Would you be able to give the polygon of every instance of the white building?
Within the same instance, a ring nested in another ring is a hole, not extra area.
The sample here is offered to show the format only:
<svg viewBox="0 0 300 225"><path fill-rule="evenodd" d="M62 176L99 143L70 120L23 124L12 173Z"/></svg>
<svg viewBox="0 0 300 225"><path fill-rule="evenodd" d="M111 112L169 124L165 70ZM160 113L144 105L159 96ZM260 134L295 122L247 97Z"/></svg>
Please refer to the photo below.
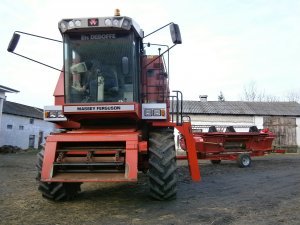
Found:
<svg viewBox="0 0 300 225"><path fill-rule="evenodd" d="M23 149L32 148L39 148L42 143L44 142L44 138L51 132L55 130L54 124L47 122L43 120L43 110L38 108L33 107L20 104L7 101L4 100L3 103L1 123L0 130L0 147L4 145L8 145L17 146Z"/></svg>

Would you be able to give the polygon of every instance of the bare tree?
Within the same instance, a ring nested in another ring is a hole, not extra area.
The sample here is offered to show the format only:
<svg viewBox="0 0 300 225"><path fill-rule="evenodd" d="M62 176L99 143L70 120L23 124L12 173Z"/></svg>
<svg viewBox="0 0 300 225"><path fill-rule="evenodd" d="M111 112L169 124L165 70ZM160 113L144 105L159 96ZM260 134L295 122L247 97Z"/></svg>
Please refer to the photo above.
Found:
<svg viewBox="0 0 300 225"><path fill-rule="evenodd" d="M243 90L243 94L241 98L241 100L248 101L257 101L258 95L257 86L256 88L256 83L253 81L251 81L248 85L244 86Z"/></svg>
<svg viewBox="0 0 300 225"><path fill-rule="evenodd" d="M298 90L292 90L287 93L286 98L288 101L295 102L299 102L300 104L300 89Z"/></svg>
<svg viewBox="0 0 300 225"><path fill-rule="evenodd" d="M255 81L251 81L249 84L244 86L243 93L241 100L245 101L249 101L268 102L274 102L279 101L279 98L276 96L266 94L264 90L262 91L257 89L256 83Z"/></svg>

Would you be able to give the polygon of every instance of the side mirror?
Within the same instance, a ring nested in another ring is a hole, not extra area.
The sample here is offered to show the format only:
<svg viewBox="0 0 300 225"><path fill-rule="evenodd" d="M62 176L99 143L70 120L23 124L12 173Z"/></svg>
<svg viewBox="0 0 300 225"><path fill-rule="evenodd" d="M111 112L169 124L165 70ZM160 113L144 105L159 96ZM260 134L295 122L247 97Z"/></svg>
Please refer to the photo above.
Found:
<svg viewBox="0 0 300 225"><path fill-rule="evenodd" d="M127 75L129 72L129 62L128 57L122 57L122 71L124 75Z"/></svg>
<svg viewBox="0 0 300 225"><path fill-rule="evenodd" d="M170 30L172 41L175 44L182 44L181 34L180 31L178 24L172 23L170 25Z"/></svg>
<svg viewBox="0 0 300 225"><path fill-rule="evenodd" d="M16 33L14 33L12 38L8 46L7 51L12 53L12 51L13 53L19 41L20 37L20 35Z"/></svg>

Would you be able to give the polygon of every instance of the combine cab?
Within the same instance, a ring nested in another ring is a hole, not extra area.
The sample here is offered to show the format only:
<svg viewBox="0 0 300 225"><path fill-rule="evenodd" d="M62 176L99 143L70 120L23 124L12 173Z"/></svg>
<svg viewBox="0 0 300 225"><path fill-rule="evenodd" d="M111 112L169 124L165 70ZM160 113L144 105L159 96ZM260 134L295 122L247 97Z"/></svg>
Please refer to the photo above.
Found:
<svg viewBox="0 0 300 225"><path fill-rule="evenodd" d="M195 148L195 143L192 137L191 124L182 122L182 115L178 112L176 121L170 117L170 101L168 65L164 56L169 54L169 50L177 44L181 44L181 38L178 25L173 23L169 24L173 45L164 52L147 56L145 50L150 44L142 43L145 37L143 32L134 20L128 17L121 16L118 11L114 16L86 18L71 18L61 20L58 25L63 40L64 66L60 74L54 94L55 100L55 105L45 107L44 119L56 124L60 131L52 134L47 137L44 149L39 153L37 162L39 189L45 198L56 200L66 200L74 198L79 191L82 182L133 182L137 181L139 171L148 171L150 195L155 199L160 200L176 198L176 159L174 137L173 133L175 128L185 135L187 139L191 175L193 180L200 181L200 175ZM13 54L21 34L28 34L16 31L7 50ZM181 101L178 96L182 96L180 92L176 92L175 102Z"/></svg>

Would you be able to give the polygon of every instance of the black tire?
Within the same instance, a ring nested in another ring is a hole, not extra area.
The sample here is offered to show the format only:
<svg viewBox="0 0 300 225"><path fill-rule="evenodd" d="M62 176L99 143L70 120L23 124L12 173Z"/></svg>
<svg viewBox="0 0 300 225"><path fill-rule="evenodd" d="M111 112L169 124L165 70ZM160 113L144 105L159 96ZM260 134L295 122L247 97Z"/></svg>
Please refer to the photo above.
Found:
<svg viewBox="0 0 300 225"><path fill-rule="evenodd" d="M80 191L80 187L81 183L76 183L48 182L42 182L41 179L41 172L43 163L44 155L44 149L42 149L37 155L37 164L36 162L37 175L36 179L38 182L38 189L42 194L42 196L48 199L55 201L64 201L73 199Z"/></svg>
<svg viewBox="0 0 300 225"><path fill-rule="evenodd" d="M221 160L211 160L211 163L215 165L222 163L221 162Z"/></svg>
<svg viewBox="0 0 300 225"><path fill-rule="evenodd" d="M241 154L240 154L237 159L237 163L240 168L250 167L251 166L251 162L252 162L251 158L249 154L243 154L245 153Z"/></svg>
<svg viewBox="0 0 300 225"><path fill-rule="evenodd" d="M173 128L161 128L150 132L149 137L149 170L148 174L149 178L150 196L157 200L170 200L176 198L177 188L177 181L176 170L177 170L175 149L174 132Z"/></svg>

